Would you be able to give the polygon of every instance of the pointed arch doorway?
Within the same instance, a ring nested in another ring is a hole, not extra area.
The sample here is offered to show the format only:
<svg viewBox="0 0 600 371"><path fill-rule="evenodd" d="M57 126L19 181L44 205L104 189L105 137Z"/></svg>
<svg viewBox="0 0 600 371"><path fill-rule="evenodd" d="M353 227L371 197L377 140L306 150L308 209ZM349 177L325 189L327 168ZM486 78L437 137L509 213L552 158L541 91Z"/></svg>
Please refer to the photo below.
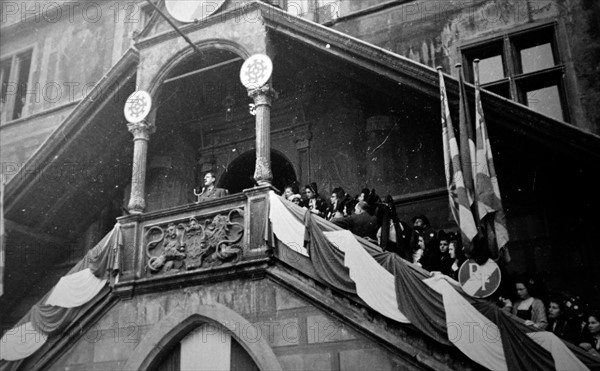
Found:
<svg viewBox="0 0 600 371"><path fill-rule="evenodd" d="M218 186L229 190L230 194L239 193L244 189L253 187L255 184L254 179L254 175L256 156L255 150L250 150L241 155L229 164L227 169L221 177ZM272 185L283 192L285 186L297 182L296 173L293 166L285 156L275 151L271 151L271 166L273 177Z"/></svg>
<svg viewBox="0 0 600 371"><path fill-rule="evenodd" d="M214 324L205 324L189 332L185 337L175 344L169 352L162 356L157 365L153 370L160 371L259 371L259 368L249 354L233 336L221 327Z"/></svg>

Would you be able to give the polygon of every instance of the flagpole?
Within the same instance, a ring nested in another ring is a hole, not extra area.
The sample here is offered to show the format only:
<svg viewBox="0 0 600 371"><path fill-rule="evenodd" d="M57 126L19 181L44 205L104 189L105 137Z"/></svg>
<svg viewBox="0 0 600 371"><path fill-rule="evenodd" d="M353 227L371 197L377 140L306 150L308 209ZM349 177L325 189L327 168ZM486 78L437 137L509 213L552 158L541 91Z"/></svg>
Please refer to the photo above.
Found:
<svg viewBox="0 0 600 371"><path fill-rule="evenodd" d="M489 218L485 218L485 213L480 208L482 201L479 197L477 197L475 209L477 210L477 217L479 220L479 225L482 235L485 239L486 244L486 248L491 258L495 261L497 261L498 255L497 246L493 229L493 225L491 225ZM481 168L488 165L484 163L479 163L480 160L479 155L480 148L486 145L480 142L482 141L480 123L481 117L479 113L480 93L479 59L474 59L473 64L475 95L476 114L475 123L475 137L476 157L474 160ZM477 196L478 190L481 185L477 178L478 171L474 173L474 185L475 193Z"/></svg>
<svg viewBox="0 0 600 371"><path fill-rule="evenodd" d="M438 67L438 72L440 83L441 113L442 133L444 148L444 154L446 170L446 175L450 206L454 218L461 232L461 237L465 251L472 251L471 247L472 243L478 232L467 193L461 163L461 156L450 113L449 105L442 70Z"/></svg>
<svg viewBox="0 0 600 371"><path fill-rule="evenodd" d="M502 204L500 191L491 148L482 106L479 67L479 59L475 59L473 66L474 73L476 117L475 124L476 153L477 171L474 178L477 201L476 207L480 221L480 225L485 234L488 245L488 250L492 258L506 263L510 262L510 256L505 246L509 239L506 220Z"/></svg>
<svg viewBox="0 0 600 371"><path fill-rule="evenodd" d="M459 127L461 159L463 173L465 177L465 185L471 206L476 204L476 197L474 183L474 177L476 173L476 149L475 145L471 118L466 91L464 83L464 76L461 62L454 65L458 69L459 81ZM477 224L479 219L476 210L473 210L475 219Z"/></svg>

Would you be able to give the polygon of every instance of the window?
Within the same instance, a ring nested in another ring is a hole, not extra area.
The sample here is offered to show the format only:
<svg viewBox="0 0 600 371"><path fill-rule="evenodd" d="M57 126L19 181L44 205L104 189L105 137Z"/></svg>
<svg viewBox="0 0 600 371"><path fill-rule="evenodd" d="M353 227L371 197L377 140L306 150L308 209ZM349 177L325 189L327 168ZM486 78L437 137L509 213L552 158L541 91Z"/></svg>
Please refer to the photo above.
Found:
<svg viewBox="0 0 600 371"><path fill-rule="evenodd" d="M32 51L31 50L0 60L0 74L1 88L0 111L2 123L20 118L23 115L26 101L27 88L32 58Z"/></svg>
<svg viewBox="0 0 600 371"><path fill-rule="evenodd" d="M461 48L465 67L465 75L468 80L474 82L473 69L473 61L479 58L480 82L482 87L497 94L524 104L534 110L559 120L568 121L568 114L563 83L564 66L561 61L556 43L554 25L542 25L528 30L515 32L485 42Z"/></svg>
<svg viewBox="0 0 600 371"><path fill-rule="evenodd" d="M152 17L153 14L155 10L155 8L151 5L147 3L142 3L140 7L140 24L139 31L143 30L147 25Z"/></svg>

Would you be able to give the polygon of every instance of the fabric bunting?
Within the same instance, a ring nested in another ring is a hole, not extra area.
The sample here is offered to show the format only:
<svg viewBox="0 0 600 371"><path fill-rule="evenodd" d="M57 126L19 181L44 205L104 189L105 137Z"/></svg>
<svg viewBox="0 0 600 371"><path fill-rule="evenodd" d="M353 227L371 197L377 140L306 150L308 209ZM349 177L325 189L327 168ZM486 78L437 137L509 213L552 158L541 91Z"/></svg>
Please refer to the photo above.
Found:
<svg viewBox="0 0 600 371"><path fill-rule="evenodd" d="M311 240L309 252L311 264L317 272L330 268L340 274L347 271L348 278L355 283L356 293L366 304L386 317L394 319L402 314L402 323L409 322L428 336L444 344L452 344L474 361L489 369L510 370L551 369L562 370L595 370L600 368L600 362L576 347L564 342L549 332L542 332L525 325L523 321L503 311L492 303L470 297L461 290L456 281L444 276L429 277L429 273L403 260L395 254L382 251L379 247L353 235L320 218L309 218L312 222L305 225L310 235L324 235L326 243ZM281 223L290 223L284 219L306 220L308 212L276 196L271 201L285 206L287 212L278 214L278 219L270 219L274 229ZM334 247L342 254L341 259L335 258L327 262L328 266L317 267L323 262L312 258L312 254ZM275 235L280 241L291 240L287 235ZM392 276L393 286L389 283Z"/></svg>
<svg viewBox="0 0 600 371"><path fill-rule="evenodd" d="M395 279L395 287L398 306L410 321L428 336L440 343L448 345L452 344L448 338L446 325L446 321L442 295L429 287L423 280L430 276L427 274L423 274L412 266L405 264L398 255L383 252L372 256L376 261L393 275Z"/></svg>
<svg viewBox="0 0 600 371"><path fill-rule="evenodd" d="M273 233L278 236L288 236L286 240L281 240L284 244L293 250L303 255L308 256L308 251L304 245L304 227L302 223L295 218L286 218L287 210L275 193L270 193L270 203L269 216L270 220L278 220L278 222L273 224Z"/></svg>
<svg viewBox="0 0 600 371"><path fill-rule="evenodd" d="M366 302L369 306L385 316L402 323L410 323L406 316L399 311L397 301L395 286L394 276L377 263L362 247L354 237L352 233L346 230L339 231L323 232L327 239L335 246L345 253L344 265L349 268L349 276L355 283L358 296Z"/></svg>
<svg viewBox="0 0 600 371"><path fill-rule="evenodd" d="M92 274L89 267L79 272L62 277L52 291L45 304L55 306L66 308L71 308L80 306L86 303L94 297L103 288L107 281L106 279L101 280Z"/></svg>
<svg viewBox="0 0 600 371"><path fill-rule="evenodd" d="M568 348L563 341L560 340L557 336L550 332L545 331L543 332L534 332L526 334L538 344L552 354L556 370L565 370L563 371L572 370L584 369L586 368L585 364L574 355Z"/></svg>
<svg viewBox="0 0 600 371"><path fill-rule="evenodd" d="M73 323L80 313L108 293L107 282L116 276L121 269L121 257L123 243L120 226L116 224L114 228L95 246L64 276L60 280L55 287L36 304L29 311L17 324L13 329L7 331L2 337L0 349L0 360L7 360L14 361L26 358L37 350L45 343L47 338L59 333L69 325Z"/></svg>
<svg viewBox="0 0 600 371"><path fill-rule="evenodd" d="M443 304L446 315L446 324L450 341L467 356L478 363L492 370L507 370L508 368L502 343L500 339L500 332L497 326L487 319L441 277L437 276L424 281L443 297Z"/></svg>
<svg viewBox="0 0 600 371"><path fill-rule="evenodd" d="M477 170L474 174L475 191L476 195L479 219L485 225L495 233L495 241L491 241L493 246L497 246L497 250L493 248L490 255L495 258L500 254L506 262L510 262L510 257L506 248L509 239L504 210L502 204L500 191L493 158L491 146L484 117L479 80L479 73L478 62L474 63L476 118L475 122L476 142L476 158Z"/></svg>
<svg viewBox="0 0 600 371"><path fill-rule="evenodd" d="M440 91L442 110L441 118L444 144L445 158L447 160L445 164L446 168L447 184L450 196L450 208L457 224L460 228L463 244L467 248L471 246L471 242L478 232L474 217L471 210L471 204L465 183L466 179L463 173L461 162L461 155L455 135L449 108L444 79L441 69L438 70L440 82Z"/></svg>
<svg viewBox="0 0 600 371"><path fill-rule="evenodd" d="M305 239L309 248L309 257L312 262L319 277L336 289L352 294L356 294L357 288L349 273L349 269L344 263L344 253L333 245L334 244L326 238L321 230L317 225L315 219L309 211L304 216L305 229L306 235Z"/></svg>
<svg viewBox="0 0 600 371"><path fill-rule="evenodd" d="M39 349L47 340L47 336L37 331L34 327L31 322L26 322L6 332L0 341L0 360L14 361L25 358Z"/></svg>

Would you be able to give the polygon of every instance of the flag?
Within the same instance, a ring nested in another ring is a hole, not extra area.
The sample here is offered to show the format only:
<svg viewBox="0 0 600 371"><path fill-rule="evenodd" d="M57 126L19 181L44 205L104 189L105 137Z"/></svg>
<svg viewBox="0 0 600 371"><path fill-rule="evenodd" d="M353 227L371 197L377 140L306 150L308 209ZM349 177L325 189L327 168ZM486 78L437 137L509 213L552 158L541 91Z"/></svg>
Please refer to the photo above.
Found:
<svg viewBox="0 0 600 371"><path fill-rule="evenodd" d="M463 72L459 65L456 66L459 67L459 124L460 150L461 162L463 166L463 173L465 177L465 185L470 206L474 205L476 195L473 178L477 168L476 157L476 149L474 139L473 129L471 117L468 105L468 101L466 93L466 88L463 79ZM473 209L474 214L476 214L476 209Z"/></svg>
<svg viewBox="0 0 600 371"><path fill-rule="evenodd" d="M0 298L3 294L4 278L5 256L5 236L4 213L4 175L0 173Z"/></svg>
<svg viewBox="0 0 600 371"><path fill-rule="evenodd" d="M449 194L449 202L451 211L454 218L461 231L462 240L465 247L470 246L473 239L477 234L477 227L470 206L461 165L461 158L458 147L451 118L444 80L441 68L438 68L440 82L441 114L443 145L447 186Z"/></svg>
<svg viewBox="0 0 600 371"><path fill-rule="evenodd" d="M475 88L475 102L476 106L475 127L476 153L476 161L477 167L474 175L475 191L477 203L478 215L482 225L486 226L487 232L495 235L495 241L491 238L490 250L492 257L502 256L507 263L510 259L506 245L509 239L506 223L506 218L503 209L498 181L495 169L493 157L482 106L479 79L479 74L478 61L474 62Z"/></svg>

